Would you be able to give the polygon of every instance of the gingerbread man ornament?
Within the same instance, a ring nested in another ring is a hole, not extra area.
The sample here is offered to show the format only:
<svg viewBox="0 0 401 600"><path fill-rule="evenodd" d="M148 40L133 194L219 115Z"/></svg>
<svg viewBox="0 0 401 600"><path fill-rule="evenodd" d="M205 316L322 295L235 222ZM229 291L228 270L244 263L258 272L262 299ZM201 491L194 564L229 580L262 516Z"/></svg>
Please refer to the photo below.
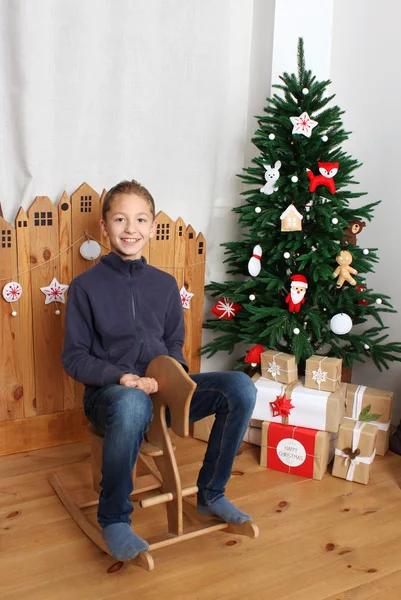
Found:
<svg viewBox="0 0 401 600"><path fill-rule="evenodd" d="M341 251L339 255L336 256L336 260L339 265L333 273L333 277L338 278L337 284L337 288L341 288L345 280L352 285L356 285L356 280L351 275L359 273L355 269L350 266L352 262L353 258L352 254L348 251Z"/></svg>

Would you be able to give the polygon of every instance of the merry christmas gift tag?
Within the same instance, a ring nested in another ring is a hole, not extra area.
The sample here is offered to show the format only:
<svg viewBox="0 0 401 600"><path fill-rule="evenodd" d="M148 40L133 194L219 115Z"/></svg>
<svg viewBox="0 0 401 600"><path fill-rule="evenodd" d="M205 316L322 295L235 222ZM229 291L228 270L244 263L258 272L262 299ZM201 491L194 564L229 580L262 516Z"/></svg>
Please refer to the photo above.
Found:
<svg viewBox="0 0 401 600"><path fill-rule="evenodd" d="M302 381L287 386L256 375L253 380L257 389L257 396L252 418L278 423L282 423L331 432L337 432L340 423L344 417L345 407L345 385L333 393L310 389L303 386Z"/></svg>
<svg viewBox="0 0 401 600"><path fill-rule="evenodd" d="M284 472L320 480L327 470L327 466L333 455L337 434L299 427L295 427L273 423L264 422L262 427L261 466Z"/></svg>

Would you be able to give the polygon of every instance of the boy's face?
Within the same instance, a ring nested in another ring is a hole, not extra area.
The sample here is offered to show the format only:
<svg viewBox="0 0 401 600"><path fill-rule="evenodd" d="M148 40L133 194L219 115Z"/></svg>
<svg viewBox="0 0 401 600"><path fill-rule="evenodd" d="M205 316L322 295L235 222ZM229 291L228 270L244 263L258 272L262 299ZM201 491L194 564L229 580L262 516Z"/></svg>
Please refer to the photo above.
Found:
<svg viewBox="0 0 401 600"><path fill-rule="evenodd" d="M104 236L109 237L111 250L126 260L128 259L132 260L139 259L142 255L142 250L150 238L154 236L156 230L157 224L153 217L150 207L147 201L137 195L128 193L130 194L119 194L115 196L111 204L111 209L107 212L106 219L101 221L101 228Z"/></svg>

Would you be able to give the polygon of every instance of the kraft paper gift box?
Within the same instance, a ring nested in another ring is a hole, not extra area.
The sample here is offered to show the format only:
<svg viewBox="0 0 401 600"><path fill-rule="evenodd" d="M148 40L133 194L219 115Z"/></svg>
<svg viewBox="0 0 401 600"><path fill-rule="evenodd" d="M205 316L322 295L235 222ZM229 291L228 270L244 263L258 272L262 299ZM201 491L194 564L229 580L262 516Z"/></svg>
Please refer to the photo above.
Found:
<svg viewBox="0 0 401 600"><path fill-rule="evenodd" d="M269 380L256 374L252 379L257 389L257 396L252 418L272 422L293 425L336 433L345 413L345 394L346 384L342 384L336 392L330 392L308 389L300 381L287 385ZM285 393L285 399L282 398Z"/></svg>
<svg viewBox="0 0 401 600"><path fill-rule="evenodd" d="M342 359L325 357L317 355L314 355L306 360L305 381L305 387L322 391L334 392L341 387L342 363Z"/></svg>
<svg viewBox="0 0 401 600"><path fill-rule="evenodd" d="M377 428L369 423L354 420L349 418L344 420L339 429L334 461L332 475L338 477L351 481L367 484L370 478L371 466L376 453Z"/></svg>
<svg viewBox="0 0 401 600"><path fill-rule="evenodd" d="M389 445L390 428L393 402L393 392L387 390L383 390L352 384L348 384L346 398L346 407L345 416L351 418L357 421L362 410L369 405L372 405L369 412L381 415L377 421L371 421L370 424L376 426L378 431L376 449L376 453L381 456L384 456L388 449Z"/></svg>
<svg viewBox="0 0 401 600"><path fill-rule="evenodd" d="M285 353L274 350L268 350L260 354L262 376L271 380L284 383L291 383L298 380L298 368L296 362L295 356L290 354Z"/></svg>
<svg viewBox="0 0 401 600"><path fill-rule="evenodd" d="M284 472L318 480L322 479L327 470L327 466L333 457L337 437L337 433L330 433L306 428L267 422L263 422L262 429L261 466Z"/></svg>
<svg viewBox="0 0 401 600"><path fill-rule="evenodd" d="M249 426L247 429L243 438L243 441L259 446L261 446L262 432L262 431L261 427L259 427Z"/></svg>

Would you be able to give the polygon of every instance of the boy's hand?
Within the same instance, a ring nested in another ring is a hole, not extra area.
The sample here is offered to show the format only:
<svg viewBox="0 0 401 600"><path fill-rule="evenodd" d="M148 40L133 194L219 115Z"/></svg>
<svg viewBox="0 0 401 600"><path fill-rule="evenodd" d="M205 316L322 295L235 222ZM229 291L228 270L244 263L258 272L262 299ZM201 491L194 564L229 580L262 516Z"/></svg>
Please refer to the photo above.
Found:
<svg viewBox="0 0 401 600"><path fill-rule="evenodd" d="M146 393L149 394L155 393L158 389L158 385L156 380L152 378L146 377L140 377L131 373L127 373L122 376L119 381L120 385L123 385L129 387L134 387L140 389Z"/></svg>

